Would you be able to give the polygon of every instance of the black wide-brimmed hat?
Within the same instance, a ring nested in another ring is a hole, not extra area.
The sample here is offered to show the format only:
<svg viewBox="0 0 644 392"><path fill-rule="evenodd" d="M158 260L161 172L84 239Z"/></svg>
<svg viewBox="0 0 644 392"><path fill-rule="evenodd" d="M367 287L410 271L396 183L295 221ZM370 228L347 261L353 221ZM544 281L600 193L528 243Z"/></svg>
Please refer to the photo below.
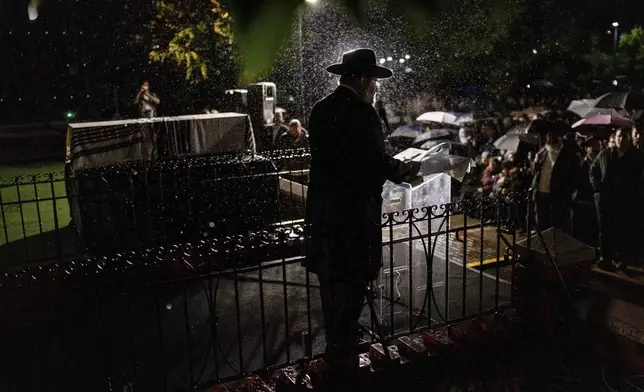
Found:
<svg viewBox="0 0 644 392"><path fill-rule="evenodd" d="M359 75L363 74L380 79L385 79L390 77L394 74L390 69L377 65L377 62L375 53L372 49L360 48L343 54L341 63L333 64L326 68L327 72L337 75Z"/></svg>

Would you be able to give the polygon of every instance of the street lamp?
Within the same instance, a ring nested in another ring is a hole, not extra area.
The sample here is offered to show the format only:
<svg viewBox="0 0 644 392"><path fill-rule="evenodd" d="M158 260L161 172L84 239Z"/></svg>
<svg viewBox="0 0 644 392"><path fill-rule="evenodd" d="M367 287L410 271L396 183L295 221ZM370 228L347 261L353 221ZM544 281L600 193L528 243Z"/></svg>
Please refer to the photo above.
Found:
<svg viewBox="0 0 644 392"><path fill-rule="evenodd" d="M304 87L303 64L303 20L305 9L301 9L299 12L298 21L298 41L299 63L299 79L298 83L299 109L298 109L303 120L305 115L304 94ZM315 5L317 2L317 0L304 0L309 5Z"/></svg>
<svg viewBox="0 0 644 392"><path fill-rule="evenodd" d="M617 43L618 35L618 31L619 23L617 22L613 22L612 25L614 28L614 49L614 53L616 53Z"/></svg>

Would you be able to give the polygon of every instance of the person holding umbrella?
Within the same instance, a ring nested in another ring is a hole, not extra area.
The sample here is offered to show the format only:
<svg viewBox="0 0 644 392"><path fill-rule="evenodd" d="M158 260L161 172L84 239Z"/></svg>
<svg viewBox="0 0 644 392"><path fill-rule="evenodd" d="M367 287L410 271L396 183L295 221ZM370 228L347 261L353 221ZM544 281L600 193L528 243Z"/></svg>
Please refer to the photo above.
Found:
<svg viewBox="0 0 644 392"><path fill-rule="evenodd" d="M600 257L597 265L604 270L625 269L627 264L633 260L635 248L639 245L637 236L639 231L636 225L640 224L642 216L641 198L643 193L644 171L644 152L634 148L631 138L631 129L621 128L614 133L615 147L601 151L596 158L590 168L589 178L594 192L594 199L598 218ZM634 217L626 222L625 216Z"/></svg>
<svg viewBox="0 0 644 392"><path fill-rule="evenodd" d="M308 270L318 275L326 337L325 361L329 364L332 378L338 380L355 375L358 368L358 358L355 347L358 336L358 321L368 289L368 283L376 278L382 263L382 233L381 224L382 202L382 188L386 179L399 183L418 174L420 163L399 161L386 153L380 119L373 105L378 88L377 80L392 77L392 71L377 65L375 52L370 49L358 49L344 54L341 63L328 66L327 71L340 77L340 84L334 92L320 101L313 107L309 122L311 161L308 194L305 217L307 229L306 259L303 263Z"/></svg>

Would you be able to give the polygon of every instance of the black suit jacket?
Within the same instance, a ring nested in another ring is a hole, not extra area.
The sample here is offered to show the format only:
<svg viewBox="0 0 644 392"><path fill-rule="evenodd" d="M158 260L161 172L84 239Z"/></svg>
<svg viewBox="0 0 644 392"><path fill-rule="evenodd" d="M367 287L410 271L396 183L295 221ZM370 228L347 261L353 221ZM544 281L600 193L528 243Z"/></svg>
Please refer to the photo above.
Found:
<svg viewBox="0 0 644 392"><path fill-rule="evenodd" d="M304 148L309 148L309 139L308 132L303 128L301 137L297 139L291 136L288 131L284 132L278 137L277 144L277 148L281 150L289 149Z"/></svg>
<svg viewBox="0 0 644 392"><path fill-rule="evenodd" d="M309 235L307 246L307 259L304 264L312 272L338 278L355 278L357 274L368 280L375 278L381 265L382 243L381 217L382 203L382 187L386 179L400 184L406 175L404 163L386 154L380 120L376 111L372 106L362 101L352 89L340 85L334 92L314 105L309 121L309 140L311 148L311 162L307 200L306 218Z"/></svg>
<svg viewBox="0 0 644 392"><path fill-rule="evenodd" d="M614 207L620 209L626 213L634 213L628 209L638 208L644 188L644 152L633 148L627 152L620 158L617 148L606 149L601 151L592 163L588 176L593 190L596 202L600 204L600 207L606 206L606 202L611 202L615 203Z"/></svg>

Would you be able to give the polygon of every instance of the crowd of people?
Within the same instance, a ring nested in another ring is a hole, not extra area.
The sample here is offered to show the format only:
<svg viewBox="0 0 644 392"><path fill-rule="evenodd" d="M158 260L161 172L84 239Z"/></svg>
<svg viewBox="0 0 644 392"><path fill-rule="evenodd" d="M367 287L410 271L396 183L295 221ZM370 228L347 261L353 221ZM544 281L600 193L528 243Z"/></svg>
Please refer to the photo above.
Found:
<svg viewBox="0 0 644 392"><path fill-rule="evenodd" d="M598 266L608 270L626 270L627 264L637 262L639 257L636 237L644 206L640 201L644 195L644 153L640 137L640 127L603 129L586 135L574 133L570 125L559 117L538 119L542 128L539 145L526 144L513 151L498 150L493 142L510 127L533 121L524 116L514 119L483 123L477 126L466 126L459 131L459 141L469 147L464 150L476 163L475 168L464 181L461 197L500 196L529 193L529 204L515 199L507 216L509 224L522 233L529 227L542 230L553 227L568 233L577 239L598 249Z"/></svg>
<svg viewBox="0 0 644 392"><path fill-rule="evenodd" d="M409 100L401 106L376 101L374 106L380 118L385 137L390 135L395 125L415 123L415 117L427 111L465 112L477 106L481 117L462 125L452 140L460 146L460 153L473 159L476 165L461 184L460 197L504 196L529 192L530 203L513 200L511 211L504 212L509 223L519 232L525 232L528 227L544 230L553 227L564 231L587 244L598 248L598 266L607 269L625 269L626 264L637 260L638 255L634 232L644 214L638 199L644 195L644 154L640 136L641 124L630 129L618 128L582 135L574 132L570 125L576 118L574 114L563 109L564 99L535 99L528 96L489 99L477 101L470 98L451 98L436 94L423 94ZM277 111L275 115L274 123L256 133L258 150L279 150L309 147L309 136L301 121L295 118L285 121L285 112ZM498 150L494 141L515 127L527 128L535 121L540 121L539 145L523 142L517 150ZM142 113L149 117L158 101L145 82L136 99ZM500 112L513 114L501 116ZM434 123L439 128L445 127Z"/></svg>
<svg viewBox="0 0 644 392"><path fill-rule="evenodd" d="M359 364L355 349L358 333L357 324L365 302L374 307L368 283L377 277L382 266L382 191L385 181L400 183L417 180L421 163L397 160L387 151L386 136L392 148L392 139L402 138L402 133L391 132L391 126L412 122L425 111L452 111L447 106L437 107L441 102L432 102L408 117L407 121L388 116L386 103L375 101L380 79L393 77L392 70L379 66L374 50L361 48L343 54L341 62L327 66L326 71L339 77L338 88L313 106L307 125L310 131L311 156L305 217L307 238L303 263L309 272L318 276L323 314L326 344L324 359L332 376L327 379L342 384L357 374ZM445 116L431 118L440 123L410 124L409 139L416 141L425 131L445 128L445 123L463 125L462 129L447 133L461 153L475 160L477 164L462 184L461 197L479 197L529 192L529 202L508 203L506 222L524 230L536 226L537 232L555 227L589 243L595 234L600 251L599 266L608 269L625 269L626 264L636 260L638 226L642 218L640 200L644 192L644 153L640 148L639 128L616 128L603 135L593 131L585 135L575 134L564 111L534 109L530 119L530 110L508 116L488 115L476 116L474 112L468 121L445 121ZM280 116L274 125L258 131L271 148L293 147L293 143L305 140L301 124L291 121L288 132L280 123L284 120ZM536 137L529 142L520 139L513 147L497 143L498 138L517 125L531 127L538 124L531 134ZM288 135L288 146L280 145L278 134Z"/></svg>
<svg viewBox="0 0 644 392"><path fill-rule="evenodd" d="M553 226L598 249L598 265L607 270L624 269L628 263L638 262L637 247L633 235L644 210L638 200L644 196L644 143L640 142L640 125L632 128L599 129L596 133L578 134L569 125L577 118L564 110L552 110L539 114L526 109L516 111L511 115L490 117L464 124L454 135L453 141L462 147L459 152L473 159L475 166L460 185L459 197L501 197L528 193L529 203L514 197L509 211L503 211L510 226L523 234L528 228L544 230ZM285 121L283 112L277 112L273 126L265 128L258 138L260 149L278 149L305 148L309 146L308 132L296 118ZM514 128L531 126L535 121L539 122L539 144L522 143L517 150L499 150L495 145L496 140ZM382 101L377 101L375 107L381 118L383 131L386 136L392 132ZM425 98L426 110L446 109L443 101ZM533 104L542 109L553 102L535 102L524 98L512 104ZM465 101L454 100L455 104L468 105Z"/></svg>

